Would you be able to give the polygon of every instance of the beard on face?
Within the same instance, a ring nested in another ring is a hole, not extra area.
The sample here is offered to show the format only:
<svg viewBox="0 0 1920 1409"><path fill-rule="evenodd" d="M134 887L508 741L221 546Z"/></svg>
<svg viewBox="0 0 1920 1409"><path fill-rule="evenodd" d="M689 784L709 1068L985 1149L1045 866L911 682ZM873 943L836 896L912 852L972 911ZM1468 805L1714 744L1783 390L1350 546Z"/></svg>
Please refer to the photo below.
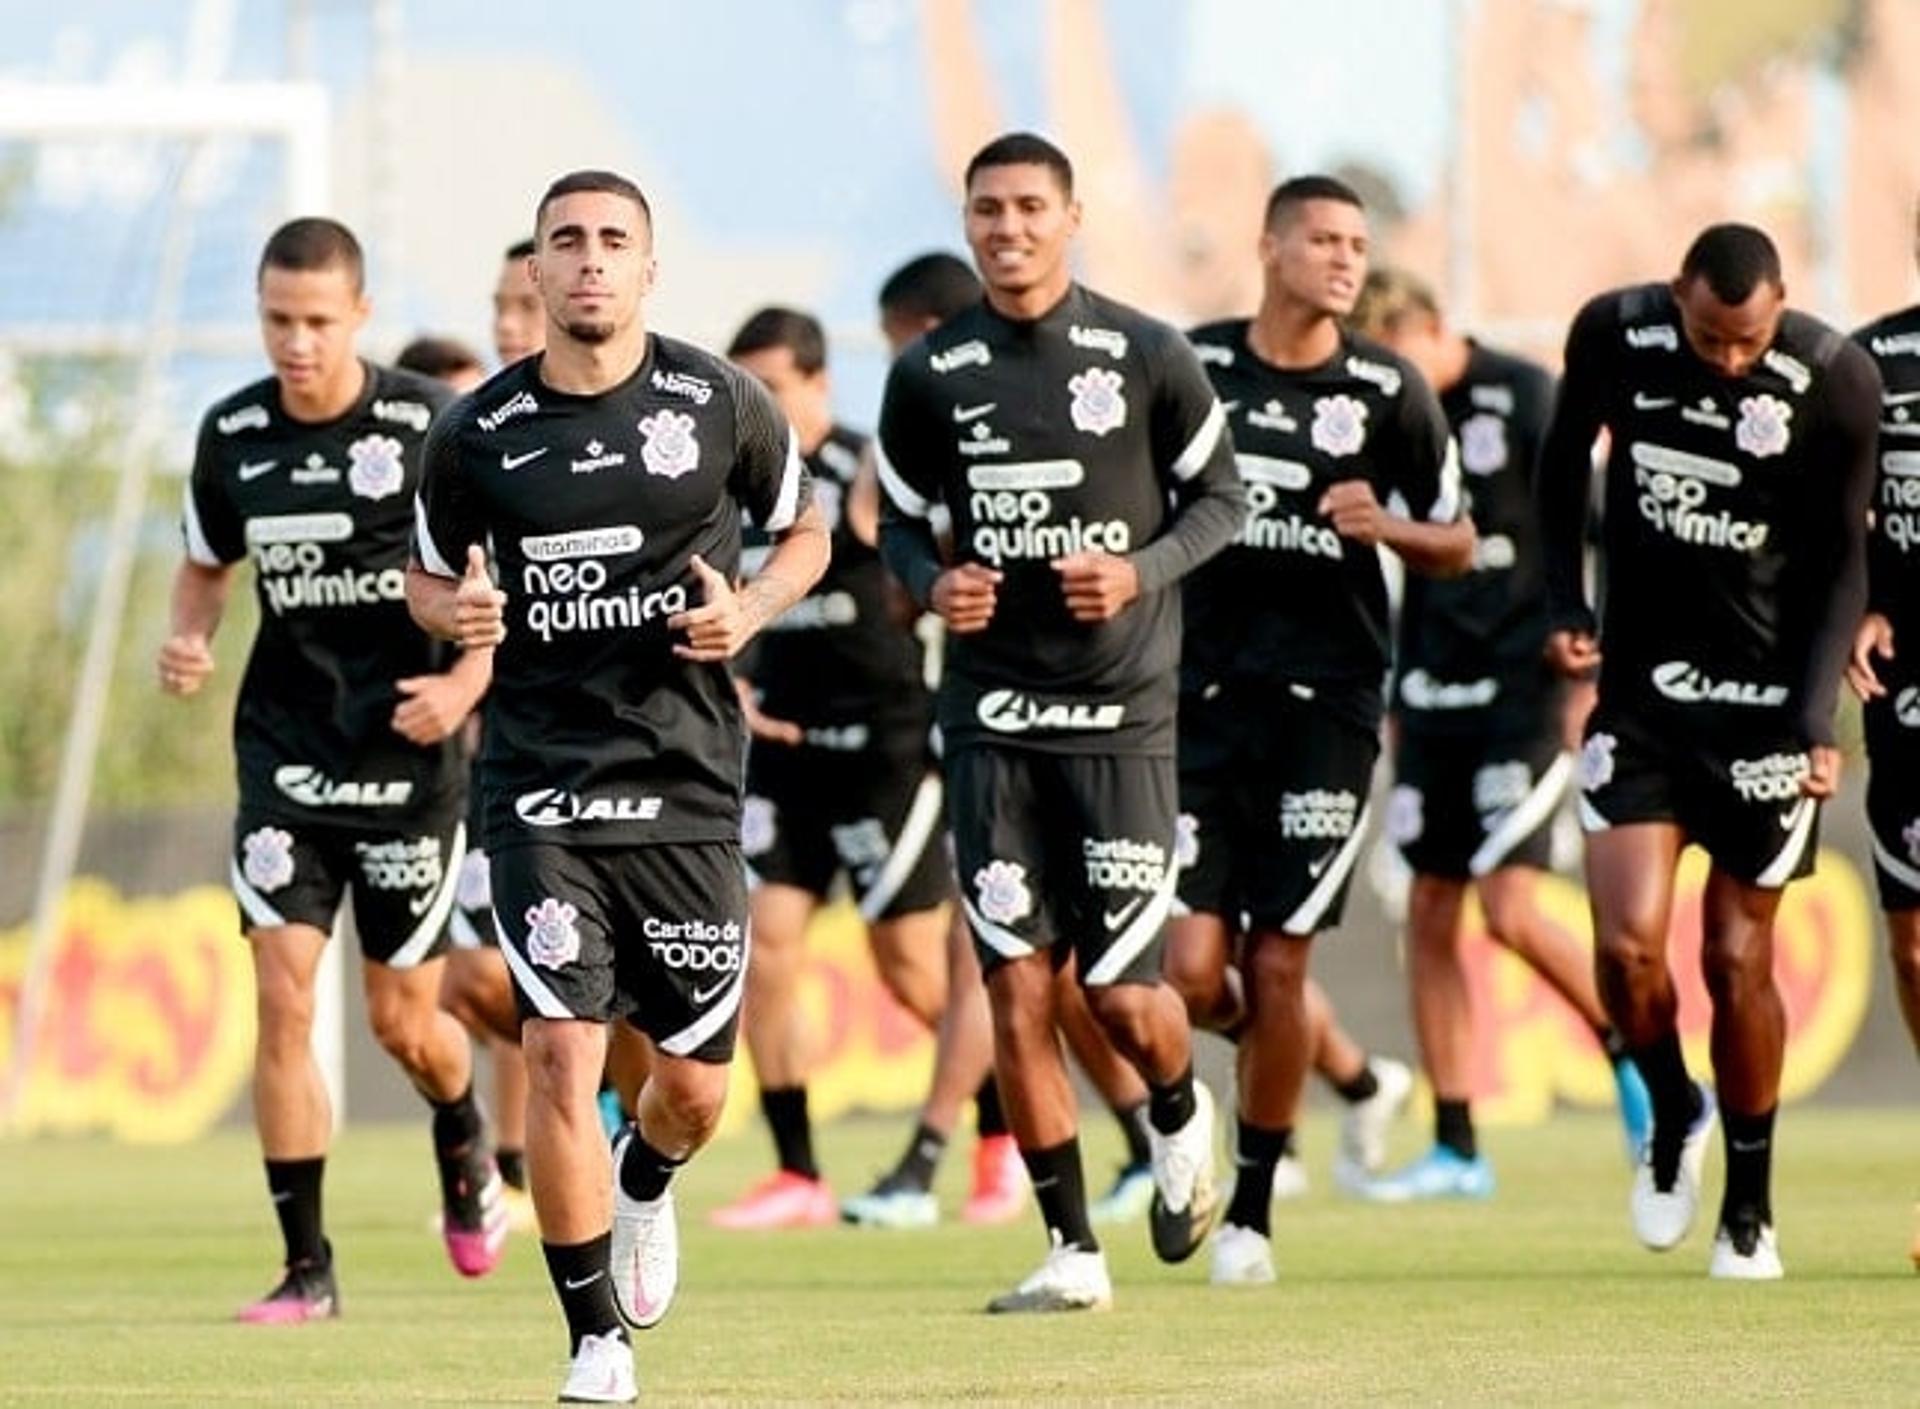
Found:
<svg viewBox="0 0 1920 1409"><path fill-rule="evenodd" d="M591 345L602 345L613 337L615 330L614 324L609 321L577 321L566 324L566 330L570 338L580 343Z"/></svg>

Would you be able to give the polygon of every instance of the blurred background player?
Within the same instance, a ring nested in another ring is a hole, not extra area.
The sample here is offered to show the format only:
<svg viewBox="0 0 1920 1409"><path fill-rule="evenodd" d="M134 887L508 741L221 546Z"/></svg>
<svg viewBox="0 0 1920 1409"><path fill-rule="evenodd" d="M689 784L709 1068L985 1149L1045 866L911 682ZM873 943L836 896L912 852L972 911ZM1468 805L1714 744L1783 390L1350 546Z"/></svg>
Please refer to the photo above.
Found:
<svg viewBox="0 0 1920 1409"><path fill-rule="evenodd" d="M493 1270L507 1232L498 1176L472 1086L470 1040L439 1004L447 923L464 850L464 770L455 734L487 686L490 652L456 653L424 636L405 615L401 582L427 426L449 397L436 382L362 362L354 342L369 313L361 248L349 229L329 219L299 219L280 227L264 246L257 274L260 327L273 374L216 404L204 418L183 509L186 555L175 576L170 635L159 653L160 686L177 696L195 693L215 668L210 643L223 615L235 565L251 555L261 612L233 730L240 786L230 875L254 961L259 1014L252 1090L268 1185L285 1244L285 1276L266 1296L238 1313L250 1324L294 1324L340 1313L332 1250L323 1230L322 1185L333 1111L311 1046L317 964L350 889L370 1026L433 1110L432 1133L442 1192L442 1234L455 1268L471 1277Z"/></svg>
<svg viewBox="0 0 1920 1409"><path fill-rule="evenodd" d="M1384 1201L1492 1194L1494 1171L1477 1146L1471 1114L1472 1012L1461 942L1463 904L1472 885L1488 935L1530 965L1585 1020L1612 1064L1630 1159L1636 1159L1650 1120L1645 1088L1599 1003L1590 954L1542 917L1534 900L1538 875L1549 863L1553 822L1574 775L1565 717L1571 701L1543 655L1548 617L1531 483L1550 411L1554 381L1544 368L1468 339L1446 323L1433 290L1405 270L1371 270L1352 324L1411 362L1436 392L1455 436L1476 542L1472 571L1449 579L1409 575L1402 602L1391 707L1395 722L1395 786L1388 803L1387 833L1415 872L1408 907L1408 977L1415 1031L1435 1102L1434 1146L1408 1166L1361 1189Z"/></svg>
<svg viewBox="0 0 1920 1409"><path fill-rule="evenodd" d="M1238 1032L1238 1129L1235 1190L1212 1252L1215 1284L1271 1282L1270 1207L1275 1167L1288 1152L1315 1040L1305 981L1313 936L1339 923L1348 880L1364 839L1390 650L1383 547L1415 574L1458 574L1470 565L1474 532L1462 512L1450 432L1435 397L1416 371L1390 351L1342 329L1366 275L1370 230L1359 196L1330 176L1298 176L1273 189L1258 242L1264 292L1256 317L1200 327L1190 338L1226 407L1248 505L1235 542L1188 583L1179 716L1180 805L1189 822L1178 889L1186 912L1173 921L1166 970L1197 1025ZM1359 1091L1377 1096L1378 1075L1363 1067Z"/></svg>
<svg viewBox="0 0 1920 1409"><path fill-rule="evenodd" d="M1920 481L1920 304L1885 316L1853 335L1877 364L1883 384L1873 530L1869 545L1869 605L1855 636L1848 679L1862 700L1870 768L1867 802L1878 889L1886 920L1898 1001L1909 1033L1920 1049L1920 664L1920 572L1920 502L1908 496L1908 487ZM1920 210L1915 209L1914 254L1920 262ZM1917 1223L1911 1252L1920 1270L1920 1227Z"/></svg>
<svg viewBox="0 0 1920 1409"><path fill-rule="evenodd" d="M480 840L483 829L480 789L468 788L467 851L458 876L454 910L450 918L451 940L440 1000L487 1049L493 1070L493 1117L497 1160L510 1227L516 1232L537 1232L537 1221L527 1186L525 1143L526 1070L520 1046L520 1022L505 964L499 955L492 912L488 857ZM405 345L395 360L398 367L440 380L459 394L471 390L486 377L479 356L463 343L450 337L422 336ZM478 758L482 714L476 708L462 729L462 743L469 760Z"/></svg>
<svg viewBox="0 0 1920 1409"><path fill-rule="evenodd" d="M1082 218L1068 158L1045 139L1019 132L991 141L967 164L964 226L987 297L910 346L892 367L881 411L882 551L915 600L942 615L951 639L938 702L962 899L986 970L1001 1090L1050 1236L1048 1258L988 1310L1016 1312L1098 1309L1112 1304L1109 1274L1088 1216L1073 1094L1056 1035L1056 973L1072 960L1096 1022L1147 1081L1155 1194L1149 1216L1157 1255L1179 1262L1200 1246L1215 1214L1212 1097L1194 1078L1186 1013L1159 977L1160 932L1173 895L1176 797L1172 749L1180 627L1175 583L1229 541L1243 509L1221 406L1177 332L1073 283L1067 252ZM941 502L952 519L953 563L943 558L928 511Z"/></svg>
<svg viewBox="0 0 1920 1409"><path fill-rule="evenodd" d="M1841 759L1832 728L1836 692L1866 600L1865 535L1881 409L1879 377L1868 354L1817 319L1787 308L1778 251L1760 229L1730 223L1707 228L1690 246L1674 281L1615 289L1587 302L1567 335L1563 381L1543 451L1537 486L1550 608L1549 659L1568 676L1599 670L1599 699L1587 723L1579 775L1600 994L1647 1085L1655 1120L1629 1195L1634 1232L1650 1250L1672 1249L1691 1231L1716 1102L1725 1119L1726 1178L1709 1275L1758 1281L1782 1276L1771 1207L1771 1157L1787 1026L1773 961L1773 925L1785 885L1813 870L1820 804L1836 791ZM1711 1003L1712 1095L1689 1076L1677 1028L1677 996L1666 953L1676 865L1690 840L1712 860L1701 903L1703 971ZM1602 428L1610 433L1600 562L1608 590L1598 634L1582 578L1592 450Z"/></svg>
<svg viewBox="0 0 1920 1409"><path fill-rule="evenodd" d="M949 1002L944 946L952 875L942 847L942 783L928 747L932 713L922 643L899 612L891 580L876 550L879 490L867 438L834 422L825 335L815 317L771 306L752 314L734 335L727 355L766 386L795 432L834 551L827 571L798 605L769 627L735 669L751 739L741 847L752 874L753 945L743 1023L778 1161L778 1170L712 1216L716 1224L734 1229L835 1223L841 1213L816 1165L806 1093L810 1040L799 990L807 926L837 879L846 877L879 974L896 1002L932 1030ZM897 1223L921 1226L938 1220L929 1180L958 1112L954 1108L941 1128L923 1123L912 1145L919 1158L887 1204ZM991 1042L985 1012L976 1008L972 1047L983 1054ZM972 1084L991 1109L998 1099L976 1073ZM762 552L749 537L745 566Z"/></svg>

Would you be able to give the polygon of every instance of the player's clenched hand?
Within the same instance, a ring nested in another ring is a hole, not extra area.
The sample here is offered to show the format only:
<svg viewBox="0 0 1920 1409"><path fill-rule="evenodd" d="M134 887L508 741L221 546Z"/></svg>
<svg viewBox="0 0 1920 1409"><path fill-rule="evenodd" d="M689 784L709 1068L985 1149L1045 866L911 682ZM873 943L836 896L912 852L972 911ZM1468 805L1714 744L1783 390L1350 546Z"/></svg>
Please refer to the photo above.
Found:
<svg viewBox="0 0 1920 1409"><path fill-rule="evenodd" d="M1335 530L1342 536L1363 544L1374 545L1382 541L1386 527L1386 512L1379 503L1369 482L1362 479L1351 479L1338 482L1329 487L1319 502L1318 511L1330 519Z"/></svg>
<svg viewBox="0 0 1920 1409"><path fill-rule="evenodd" d="M455 594L455 640L466 650L496 647L505 636L504 609L506 595L494 586L487 572L484 551L477 545L470 545L466 568Z"/></svg>
<svg viewBox="0 0 1920 1409"><path fill-rule="evenodd" d="M1887 688L1879 678L1871 659L1875 654L1888 661L1894 658L1894 632L1888 617L1876 612L1869 612L1862 619L1855 633L1851 655L1846 672L1849 685L1863 701L1884 696Z"/></svg>
<svg viewBox="0 0 1920 1409"><path fill-rule="evenodd" d="M738 595L726 578L696 554L691 557L689 566L701 585L703 605L673 615L667 622L669 630L686 631L687 643L673 646L674 654L681 659L702 662L717 662L729 659L743 647L750 635L747 619Z"/></svg>
<svg viewBox="0 0 1920 1409"><path fill-rule="evenodd" d="M975 563L964 563L940 574L931 588L930 604L935 612L946 621L950 630L958 635L983 631L992 619L997 603L997 587L1004 577L1000 571Z"/></svg>
<svg viewBox="0 0 1920 1409"><path fill-rule="evenodd" d="M1112 620L1140 596L1138 573L1130 559L1105 552L1078 552L1051 561L1050 566L1058 573L1067 608L1076 621L1090 624Z"/></svg>
<svg viewBox="0 0 1920 1409"><path fill-rule="evenodd" d="M476 701L473 691L458 678L447 674L429 674L399 679L395 684L402 697L391 716L390 725L394 731L416 745L429 746L440 742L453 734L470 714Z"/></svg>
<svg viewBox="0 0 1920 1409"><path fill-rule="evenodd" d="M181 696L193 695L214 671L215 662L207 636L199 634L182 634L169 637L163 644L158 654L157 663L159 683L164 692Z"/></svg>
<svg viewBox="0 0 1920 1409"><path fill-rule="evenodd" d="M1808 750L1809 770L1801 785L1801 791L1807 797L1819 800L1831 798L1837 792L1842 768L1842 755L1839 749L1832 746L1814 746Z"/></svg>
<svg viewBox="0 0 1920 1409"><path fill-rule="evenodd" d="M1545 649L1547 659L1554 669L1564 676L1583 679L1601 663L1602 655L1591 632L1562 629L1548 633Z"/></svg>

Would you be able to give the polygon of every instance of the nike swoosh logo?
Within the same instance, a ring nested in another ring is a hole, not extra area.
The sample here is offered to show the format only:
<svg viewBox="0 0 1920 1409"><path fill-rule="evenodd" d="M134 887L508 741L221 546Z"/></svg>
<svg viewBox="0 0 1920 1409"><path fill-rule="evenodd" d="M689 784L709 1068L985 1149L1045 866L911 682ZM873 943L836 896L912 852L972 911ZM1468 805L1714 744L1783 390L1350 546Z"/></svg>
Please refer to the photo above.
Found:
<svg viewBox="0 0 1920 1409"><path fill-rule="evenodd" d="M518 468L545 455L551 447L543 447L517 456L503 453L501 460L501 466L503 470L510 471Z"/></svg>
<svg viewBox="0 0 1920 1409"><path fill-rule="evenodd" d="M1332 863L1339 853L1339 849L1337 848L1309 864L1308 871L1310 877L1317 880Z"/></svg>
<svg viewBox="0 0 1920 1409"><path fill-rule="evenodd" d="M952 411L953 420L957 423L964 424L987 414L996 409L998 403L985 403L971 407L953 406Z"/></svg>
<svg viewBox="0 0 1920 1409"><path fill-rule="evenodd" d="M691 995L694 1004L699 1005L705 1004L727 987L733 981L730 976L719 981L710 988L705 990L695 988Z"/></svg>
<svg viewBox="0 0 1920 1409"><path fill-rule="evenodd" d="M1671 397L1650 397L1636 392L1633 400L1634 408L1642 410L1650 410L1666 408L1676 404L1676 399Z"/></svg>
<svg viewBox="0 0 1920 1409"><path fill-rule="evenodd" d="M1103 913L1103 920L1108 930L1117 930L1124 926L1139 910L1146 900L1147 896L1138 896L1115 911L1110 910Z"/></svg>
<svg viewBox="0 0 1920 1409"><path fill-rule="evenodd" d="M1920 391L1900 393L1883 393L1883 405L1891 407L1920 402Z"/></svg>
<svg viewBox="0 0 1920 1409"><path fill-rule="evenodd" d="M1811 799L1803 801L1785 814L1777 818L1778 824L1783 831L1792 831L1799 822L1804 809L1810 803Z"/></svg>
<svg viewBox="0 0 1920 1409"><path fill-rule="evenodd" d="M604 1271L597 1271L586 1278L577 1280L568 1278L563 1281L567 1290L579 1290L591 1285L605 1275Z"/></svg>
<svg viewBox="0 0 1920 1409"><path fill-rule="evenodd" d="M249 463L242 463L238 468L238 478L243 482L250 481L275 469L278 464L277 460L268 460L263 462Z"/></svg>
<svg viewBox="0 0 1920 1409"><path fill-rule="evenodd" d="M408 907L410 914L417 917L423 914L431 905L434 899L434 893L425 895L409 900Z"/></svg>

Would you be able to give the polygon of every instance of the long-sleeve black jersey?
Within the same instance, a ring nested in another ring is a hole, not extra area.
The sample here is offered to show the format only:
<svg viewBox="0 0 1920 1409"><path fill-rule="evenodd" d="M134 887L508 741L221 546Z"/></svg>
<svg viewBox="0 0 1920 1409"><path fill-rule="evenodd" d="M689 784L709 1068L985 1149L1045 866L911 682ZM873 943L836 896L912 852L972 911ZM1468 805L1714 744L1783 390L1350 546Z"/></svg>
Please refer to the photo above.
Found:
<svg viewBox="0 0 1920 1409"><path fill-rule="evenodd" d="M260 619L237 703L234 732L242 804L252 813L387 831L398 816L459 789L462 771L456 742L416 746L391 728L401 678L447 670L455 653L414 626L404 599L413 498L429 423L451 398L441 384L401 371L367 365L364 392L343 415L325 423L303 423L286 414L275 378L254 383L213 406L203 419L182 512L187 557L203 567L221 567L251 556Z"/></svg>
<svg viewBox="0 0 1920 1409"><path fill-rule="evenodd" d="M416 553L427 572L460 577L469 545L491 543L505 605L507 636L496 652L479 780L484 789L489 850L544 841L577 846L737 840L745 742L738 700L725 666L677 659L667 620L705 600L689 560L695 555L731 579L741 567L742 511L771 532L789 529L808 502L808 479L789 427L761 385L717 356L656 333L639 368L623 383L595 396L568 395L541 382L538 356L510 367L455 404L433 427L417 509Z"/></svg>
<svg viewBox="0 0 1920 1409"><path fill-rule="evenodd" d="M766 627L740 671L754 683L766 714L807 728L836 731L844 741L850 730L878 731L890 727L926 729L933 705L925 679L925 647L898 609L897 590L875 544L864 542L848 520L844 507L863 466L869 463L872 442L862 434L836 425L805 460L812 481L813 499L831 535L832 555L827 571L805 598ZM748 529L746 553L750 571L765 552L763 530Z"/></svg>
<svg viewBox="0 0 1920 1409"><path fill-rule="evenodd" d="M1865 538L1881 387L1870 358L1842 335L1807 315L1788 310L1771 347L1745 377L1719 375L1690 350L1672 292L1663 284L1607 292L1585 306L1569 331L1563 379L1537 483L1553 625L1592 629L1580 570L1593 444L1602 427L1610 432L1601 552L1608 591L1602 628L1601 700L1699 730L1769 728L1790 730L1809 745L1830 743L1837 684L1865 597Z"/></svg>
<svg viewBox="0 0 1920 1409"><path fill-rule="evenodd" d="M1872 609L1885 615L1896 629L1896 647L1911 647L1920 636L1920 304L1876 321L1853 335L1874 361L1883 381L1876 487L1873 498L1873 528L1869 549L1869 601ZM1902 672L1920 671L1920 662Z"/></svg>
<svg viewBox="0 0 1920 1409"><path fill-rule="evenodd" d="M1318 506L1336 482L1365 478L1381 504L1406 516L1451 523L1461 512L1458 467L1447 422L1430 388L1406 361L1370 340L1343 332L1337 353L1319 367L1285 370L1262 361L1249 345L1247 319L1202 326L1189 336L1226 407L1249 503L1235 542L1188 584L1183 688L1195 692L1227 680L1355 685L1376 717L1390 654L1388 589L1380 549L1342 538Z"/></svg>
<svg viewBox="0 0 1920 1409"><path fill-rule="evenodd" d="M1553 686L1543 655L1548 617L1532 483L1553 400L1553 379L1544 367L1472 342L1463 376L1439 397L1459 451L1464 503L1477 530L1473 569L1454 579L1408 575L1398 635L1394 704L1407 728L1439 732L1480 730L1491 720L1534 721Z"/></svg>
<svg viewBox="0 0 1920 1409"><path fill-rule="evenodd" d="M938 719L949 747L977 740L1062 752L1171 754L1182 631L1177 581L1229 541L1243 510L1224 413L1192 351L1177 330L1076 285L1053 309L1034 321L1013 321L984 303L957 315L903 352L889 376L881 417L882 549L890 566L923 604L941 567L926 515L940 501L952 514L957 558L1003 571L995 615L985 631L949 637ZM1137 570L1141 596L1114 620L1089 626L1071 619L1052 561L1090 549L1128 556Z"/></svg>

